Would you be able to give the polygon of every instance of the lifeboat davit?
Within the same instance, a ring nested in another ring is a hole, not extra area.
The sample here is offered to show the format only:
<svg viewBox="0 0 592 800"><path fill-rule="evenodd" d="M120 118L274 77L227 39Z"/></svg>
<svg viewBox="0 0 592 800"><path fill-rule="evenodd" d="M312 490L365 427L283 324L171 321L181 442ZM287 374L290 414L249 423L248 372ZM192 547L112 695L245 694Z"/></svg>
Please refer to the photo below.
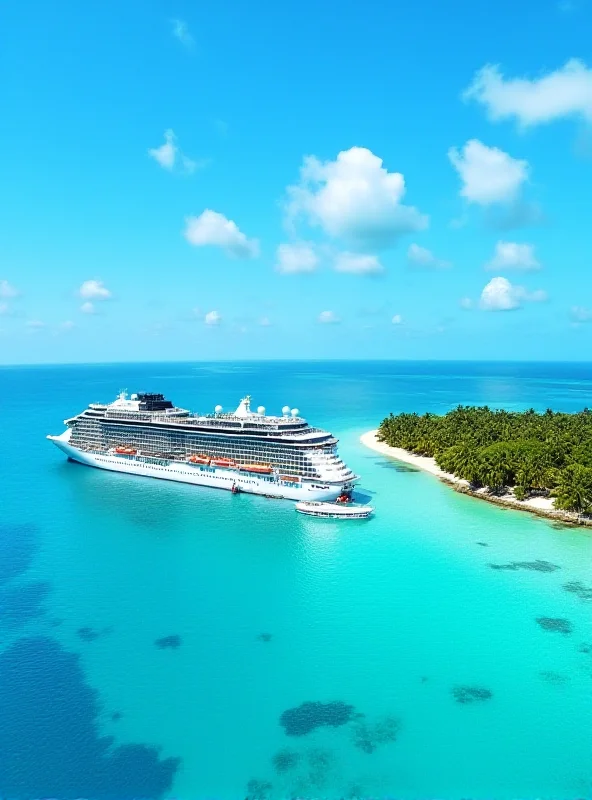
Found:
<svg viewBox="0 0 592 800"><path fill-rule="evenodd" d="M204 465L208 465L210 463L210 459L207 455L201 454L196 454L198 455L193 455L188 458L188 461L192 463Z"/></svg>
<svg viewBox="0 0 592 800"><path fill-rule="evenodd" d="M120 454L131 455L135 455L137 452L137 450L131 447L121 446L119 446L115 448L115 453Z"/></svg>
<svg viewBox="0 0 592 800"><path fill-rule="evenodd" d="M236 467L236 462L230 459L224 458L211 458L211 465L226 468L232 468Z"/></svg>
<svg viewBox="0 0 592 800"><path fill-rule="evenodd" d="M239 467L240 470L245 471L262 474L270 474L272 471L272 467L268 464L244 464Z"/></svg>

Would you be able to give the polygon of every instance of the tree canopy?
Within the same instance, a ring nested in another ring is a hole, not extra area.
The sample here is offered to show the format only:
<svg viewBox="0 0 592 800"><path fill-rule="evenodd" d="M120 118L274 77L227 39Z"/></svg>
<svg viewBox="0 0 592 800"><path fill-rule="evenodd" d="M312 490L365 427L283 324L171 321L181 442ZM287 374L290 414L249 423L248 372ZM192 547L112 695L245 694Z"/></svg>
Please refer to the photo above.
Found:
<svg viewBox="0 0 592 800"><path fill-rule="evenodd" d="M486 487L494 493L513 487L517 499L523 499L534 492L550 493L555 499L556 507L582 513L592 513L592 411L586 409L574 414L547 411L539 414L532 409L522 412L511 412L483 407L460 406L444 415L407 413L389 416L380 423L378 438L391 446L403 448L419 455L434 457L440 468L479 487Z"/></svg>

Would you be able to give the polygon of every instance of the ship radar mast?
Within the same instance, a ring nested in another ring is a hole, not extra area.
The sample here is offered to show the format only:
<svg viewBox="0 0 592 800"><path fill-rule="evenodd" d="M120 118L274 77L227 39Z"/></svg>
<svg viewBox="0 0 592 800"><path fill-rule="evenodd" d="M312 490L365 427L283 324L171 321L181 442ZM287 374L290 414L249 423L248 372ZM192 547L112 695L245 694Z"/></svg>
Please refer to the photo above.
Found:
<svg viewBox="0 0 592 800"><path fill-rule="evenodd" d="M247 417L251 415L250 404L251 398L248 394L246 397L241 400L235 412L235 417Z"/></svg>

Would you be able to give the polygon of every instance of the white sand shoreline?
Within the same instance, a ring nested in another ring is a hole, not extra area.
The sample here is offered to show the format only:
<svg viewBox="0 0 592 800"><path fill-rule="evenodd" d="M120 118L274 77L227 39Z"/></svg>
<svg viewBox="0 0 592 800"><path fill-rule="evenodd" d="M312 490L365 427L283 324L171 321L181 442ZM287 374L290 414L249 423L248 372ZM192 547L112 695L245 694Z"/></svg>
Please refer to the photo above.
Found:
<svg viewBox="0 0 592 800"><path fill-rule="evenodd" d="M378 430L371 430L360 437L361 444L383 455L390 457L426 472L453 486L459 491L495 504L509 506L515 509L527 511L573 523L584 524L590 524L590 522L581 518L576 514L555 509L552 498L546 497L534 497L521 501L517 500L512 493L501 496L495 496L488 493L486 489L471 490L468 482L442 470L438 466L434 458L419 456L401 448L392 447L377 439Z"/></svg>

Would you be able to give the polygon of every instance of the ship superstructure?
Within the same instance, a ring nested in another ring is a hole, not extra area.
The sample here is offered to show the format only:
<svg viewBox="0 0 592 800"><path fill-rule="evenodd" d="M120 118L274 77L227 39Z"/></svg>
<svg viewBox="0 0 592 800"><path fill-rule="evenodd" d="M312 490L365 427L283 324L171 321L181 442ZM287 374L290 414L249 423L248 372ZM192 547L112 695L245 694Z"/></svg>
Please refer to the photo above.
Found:
<svg viewBox="0 0 592 800"><path fill-rule="evenodd" d="M310 426L297 410L284 407L281 415L267 415L263 406L252 412L249 397L243 398L235 411L225 414L219 405L212 414L200 415L175 406L161 394L141 393L130 395L122 391L115 401L109 404L92 403L81 413L64 421L68 429L59 436L48 436L70 458L81 463L110 470L298 500L326 500L351 492L356 477L337 455L337 440L330 432Z"/></svg>

